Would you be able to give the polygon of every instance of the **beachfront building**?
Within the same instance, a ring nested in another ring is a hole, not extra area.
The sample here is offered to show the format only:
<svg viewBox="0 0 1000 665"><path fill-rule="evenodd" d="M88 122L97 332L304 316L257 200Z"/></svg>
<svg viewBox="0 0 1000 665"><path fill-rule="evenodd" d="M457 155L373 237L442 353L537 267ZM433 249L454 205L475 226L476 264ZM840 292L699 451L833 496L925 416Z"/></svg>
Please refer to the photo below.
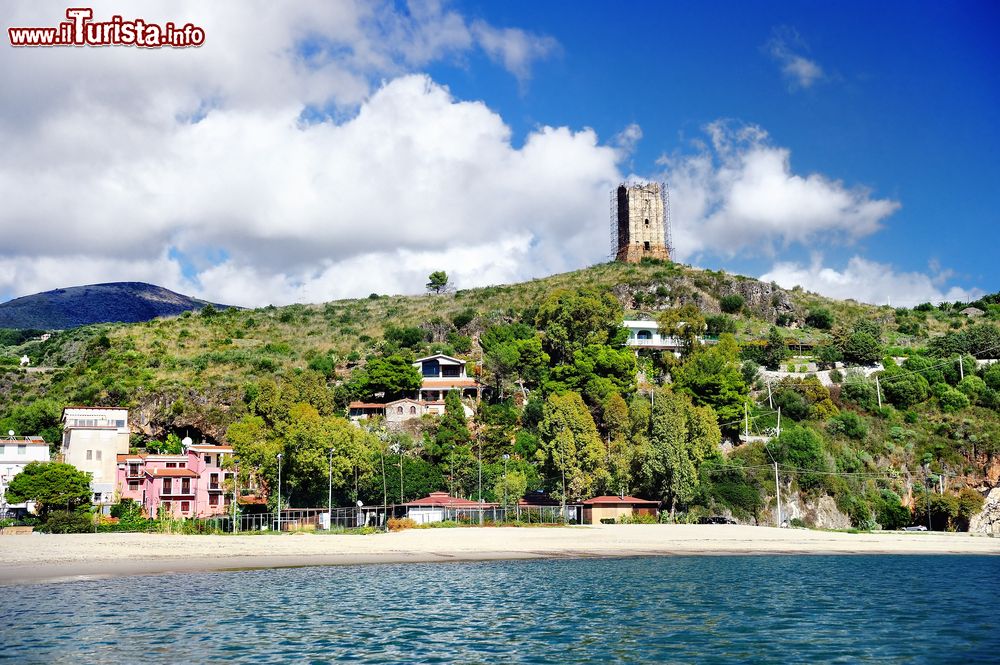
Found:
<svg viewBox="0 0 1000 665"><path fill-rule="evenodd" d="M467 374L465 361L443 354L437 354L417 359L413 364L421 373L422 383L417 396L418 400L431 402L444 400L447 393L452 390L458 390L463 398L478 400L481 395L481 385L475 378L470 378Z"/></svg>
<svg viewBox="0 0 1000 665"><path fill-rule="evenodd" d="M113 503L117 480L117 455L129 453L128 410L124 408L106 407L74 407L65 407L62 412L63 436L60 451L62 460L91 475L91 486L94 504L106 506Z"/></svg>
<svg viewBox="0 0 1000 665"><path fill-rule="evenodd" d="M6 490L10 482L30 462L45 462L50 460L49 445L41 437L35 436L16 437L11 432L6 439L0 440L0 520L27 512L33 512L34 507L33 502L14 504L8 504L6 500Z"/></svg>
<svg viewBox="0 0 1000 665"><path fill-rule="evenodd" d="M619 521L622 517L631 517L639 515L650 515L654 517L658 515L659 502L641 499L629 496L600 496L583 501L583 524L597 524L615 522Z"/></svg>
<svg viewBox="0 0 1000 665"><path fill-rule="evenodd" d="M486 503L481 503L467 499L450 496L446 491L434 492L423 498L408 502L402 505L406 508L406 516L419 524L474 517L478 519L480 511L485 508L494 508L498 504Z"/></svg>
<svg viewBox="0 0 1000 665"><path fill-rule="evenodd" d="M186 438L186 448L183 454L130 453L117 456L117 485L120 498L128 498L140 503L147 515L154 517L163 513L175 517L205 517L228 513L231 509L232 491L226 491L226 481L233 479L234 471L223 468L224 463L233 453L232 447L204 444L192 446Z"/></svg>

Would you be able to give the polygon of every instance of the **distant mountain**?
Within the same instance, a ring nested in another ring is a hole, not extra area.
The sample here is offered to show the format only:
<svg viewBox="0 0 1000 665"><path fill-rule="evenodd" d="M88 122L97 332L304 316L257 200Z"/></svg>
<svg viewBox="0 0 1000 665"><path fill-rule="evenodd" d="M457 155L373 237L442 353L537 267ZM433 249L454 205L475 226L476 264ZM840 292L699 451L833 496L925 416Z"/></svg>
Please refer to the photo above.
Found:
<svg viewBox="0 0 1000 665"><path fill-rule="evenodd" d="M145 321L162 316L176 315L185 311L200 309L209 304L217 308L226 307L180 294L156 285L139 282L117 282L62 288L22 297L0 304L0 328L66 329L95 323L116 322L129 323Z"/></svg>

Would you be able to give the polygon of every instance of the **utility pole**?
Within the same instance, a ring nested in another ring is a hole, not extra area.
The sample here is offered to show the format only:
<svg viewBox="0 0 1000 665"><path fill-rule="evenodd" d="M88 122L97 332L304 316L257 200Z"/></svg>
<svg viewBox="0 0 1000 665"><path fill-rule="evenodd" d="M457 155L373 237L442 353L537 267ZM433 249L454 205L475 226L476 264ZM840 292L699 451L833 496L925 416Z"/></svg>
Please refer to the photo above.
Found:
<svg viewBox="0 0 1000 665"><path fill-rule="evenodd" d="M780 437L781 433L781 408L779 405L777 412L777 436Z"/></svg>
<svg viewBox="0 0 1000 665"><path fill-rule="evenodd" d="M481 526L484 519L482 502L483 504L482 491L482 440L480 436L478 439L478 501L480 505L479 508L479 520Z"/></svg>
<svg viewBox="0 0 1000 665"><path fill-rule="evenodd" d="M768 394L769 408L773 409L772 392L771 383L769 379L766 383L768 391Z"/></svg>
<svg viewBox="0 0 1000 665"><path fill-rule="evenodd" d="M329 470L328 477L329 481L328 500L328 521L327 528L332 530L332 462L335 449L331 448L329 455Z"/></svg>
<svg viewBox="0 0 1000 665"><path fill-rule="evenodd" d="M281 467L282 453L277 453L278 469L278 483L277 506L277 523L278 531L281 532Z"/></svg>
<svg viewBox="0 0 1000 665"><path fill-rule="evenodd" d="M958 357L958 361L960 373L960 380L964 380L964 368L962 358L960 354Z"/></svg>
<svg viewBox="0 0 1000 665"><path fill-rule="evenodd" d="M782 524L781 505L780 488L778 473L778 466L776 460L774 464L776 493L777 513L777 526L780 528Z"/></svg>
<svg viewBox="0 0 1000 665"><path fill-rule="evenodd" d="M749 431L748 410L748 406L746 402L744 402L745 428L744 427L745 438L748 442L749 438Z"/></svg>
<svg viewBox="0 0 1000 665"><path fill-rule="evenodd" d="M878 373L875 376L876 382L878 405L879 409L883 408L882 407L882 399L880 386Z"/></svg>

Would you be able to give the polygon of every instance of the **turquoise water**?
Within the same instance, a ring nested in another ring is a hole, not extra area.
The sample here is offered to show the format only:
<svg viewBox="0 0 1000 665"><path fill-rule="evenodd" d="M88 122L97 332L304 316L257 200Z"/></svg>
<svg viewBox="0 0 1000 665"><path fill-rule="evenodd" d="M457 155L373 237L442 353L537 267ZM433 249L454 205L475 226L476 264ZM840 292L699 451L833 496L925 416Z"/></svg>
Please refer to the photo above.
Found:
<svg viewBox="0 0 1000 665"><path fill-rule="evenodd" d="M213 662L502 663L830 662L997 662L1000 657L1000 630L995 615L1000 583L1000 558L952 556L725 556L604 559L307 568L154 576L0 588L0 658L16 662L73 663Z"/></svg>

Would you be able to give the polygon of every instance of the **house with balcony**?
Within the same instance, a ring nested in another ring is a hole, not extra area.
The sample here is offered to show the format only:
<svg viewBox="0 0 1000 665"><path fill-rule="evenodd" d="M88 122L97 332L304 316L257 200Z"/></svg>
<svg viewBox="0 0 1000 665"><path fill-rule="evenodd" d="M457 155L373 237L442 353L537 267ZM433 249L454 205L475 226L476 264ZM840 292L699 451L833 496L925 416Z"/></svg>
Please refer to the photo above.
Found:
<svg viewBox="0 0 1000 665"><path fill-rule="evenodd" d="M34 510L34 502L10 504L6 500L6 489L13 478L24 469L28 463L37 461L42 462L49 461L50 457L49 445L41 437L35 436L16 437L11 434L5 439L0 440L0 520Z"/></svg>
<svg viewBox="0 0 1000 665"><path fill-rule="evenodd" d="M637 352L644 349L659 351L669 351L679 356L683 348L683 341L679 338L660 333L658 323L653 320L625 320L622 325L627 329L629 334L625 344ZM714 344L716 339L708 336L700 336L699 340L703 343Z"/></svg>
<svg viewBox="0 0 1000 665"><path fill-rule="evenodd" d="M458 390L463 398L479 400L482 386L475 378L467 376L466 361L442 354L436 354L431 356L418 359L412 365L421 372L422 382L417 396L417 400L429 402L443 401L447 393L452 390Z"/></svg>
<svg viewBox="0 0 1000 665"><path fill-rule="evenodd" d="M108 407L86 407L74 406L64 408L62 413L63 431L60 454L63 461L91 475L91 489L94 503L100 506L108 506L113 503L117 480L117 455L129 453L129 441L128 410L124 408Z"/></svg>
<svg viewBox="0 0 1000 665"><path fill-rule="evenodd" d="M223 468L224 461L234 453L231 447L205 444L192 446L186 438L186 451L177 455L149 453L131 453L119 455L117 461L117 482L119 497L132 499L142 505L146 514L154 518L162 512L174 517L204 517L228 513L232 504L232 491L226 491L226 481L231 480L236 472Z"/></svg>

